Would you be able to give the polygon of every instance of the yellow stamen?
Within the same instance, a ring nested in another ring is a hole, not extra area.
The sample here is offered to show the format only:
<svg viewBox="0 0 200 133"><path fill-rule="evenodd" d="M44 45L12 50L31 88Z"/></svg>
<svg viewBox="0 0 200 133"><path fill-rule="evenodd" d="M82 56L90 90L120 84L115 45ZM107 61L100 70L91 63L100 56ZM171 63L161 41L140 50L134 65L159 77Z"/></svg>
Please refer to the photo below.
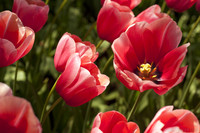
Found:
<svg viewBox="0 0 200 133"><path fill-rule="evenodd" d="M155 73L157 69L155 68L157 67L153 68L153 71L152 68L153 63L151 63L151 65L148 63L144 63L146 64L141 64L139 68L138 66L137 68L139 71L139 77L144 80L154 80L158 77L157 76Z"/></svg>

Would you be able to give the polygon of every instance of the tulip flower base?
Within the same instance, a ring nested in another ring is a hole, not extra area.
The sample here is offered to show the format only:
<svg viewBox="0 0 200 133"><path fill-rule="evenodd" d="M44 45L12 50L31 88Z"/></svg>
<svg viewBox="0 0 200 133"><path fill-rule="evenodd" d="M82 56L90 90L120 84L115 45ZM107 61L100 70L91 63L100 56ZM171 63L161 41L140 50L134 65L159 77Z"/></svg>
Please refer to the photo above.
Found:
<svg viewBox="0 0 200 133"><path fill-rule="evenodd" d="M200 133L200 45L199 33L200 23L200 0L88 0L1 0L0 5L0 133L122 133Z"/></svg>

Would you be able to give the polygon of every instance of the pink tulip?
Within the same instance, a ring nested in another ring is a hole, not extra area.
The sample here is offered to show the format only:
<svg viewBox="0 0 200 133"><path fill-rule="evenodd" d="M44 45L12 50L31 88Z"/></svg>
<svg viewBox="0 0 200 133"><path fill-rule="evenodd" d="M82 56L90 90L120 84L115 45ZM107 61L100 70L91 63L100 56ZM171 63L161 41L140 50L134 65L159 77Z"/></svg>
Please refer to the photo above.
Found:
<svg viewBox="0 0 200 133"><path fill-rule="evenodd" d="M70 56L75 53L79 53L81 57L81 65L93 62L97 59L98 55L98 54L94 45L89 42L83 41L77 36L76 35L72 35L69 33L65 33L61 38L57 46L54 59L54 62L56 70L60 72L63 72L65 69L66 64Z"/></svg>
<svg viewBox="0 0 200 133"><path fill-rule="evenodd" d="M134 18L134 20L133 24L137 22L141 22L144 21L148 23L150 23L154 21L163 17L171 17L164 13L161 13L161 9L159 5L153 5L151 6L145 10L143 11Z"/></svg>
<svg viewBox="0 0 200 133"><path fill-rule="evenodd" d="M97 66L93 63L92 62L87 64L81 65L82 64L81 59L81 57L79 53L73 53L68 59L65 68L64 72L61 75L56 85L56 90L59 94L65 101L67 105L74 106L79 106L89 101L95 97L99 95L105 90L109 83L109 79L106 75L100 74L100 72Z"/></svg>
<svg viewBox="0 0 200 133"><path fill-rule="evenodd" d="M13 6L12 11L16 13L22 21L24 25L29 27L33 29L36 33L37 32L43 27L46 22L48 18L49 6L45 4L42 0L14 0L14 2Z"/></svg>
<svg viewBox="0 0 200 133"><path fill-rule="evenodd" d="M123 115L116 111L107 111L109 112L101 113L97 114L97 115L94 120L92 128L91 133L140 133L140 130L137 124L133 122L127 122L126 118Z"/></svg>
<svg viewBox="0 0 200 133"><path fill-rule="evenodd" d="M121 5L126 6L128 6L131 10L135 8L135 7L141 3L141 0L112 0L110 1L114 1ZM101 0L101 5L103 5L105 1L106 0Z"/></svg>
<svg viewBox="0 0 200 133"><path fill-rule="evenodd" d="M188 45L190 44L186 44L179 47L178 46L181 40L182 34L180 29L177 25L171 18L167 17L163 17L150 23L144 22L138 22L130 26L126 31L127 32L122 33L120 37L115 40L112 45L112 49L114 53L114 66L116 73L117 78L128 88L132 90L136 90L142 92L149 89L153 89L156 93L160 95L164 94L172 88L181 82L185 76L187 70L187 66L181 68L180 66L186 54Z"/></svg>
<svg viewBox="0 0 200 133"><path fill-rule="evenodd" d="M158 111L153 119L147 128L144 133L187 133L199 133L200 131L199 121L193 113L187 110L183 109L179 109L173 110L173 106L165 106Z"/></svg>
<svg viewBox="0 0 200 133"><path fill-rule="evenodd" d="M7 85L3 83L0 82L0 98L6 96L12 96L12 92L11 88Z"/></svg>
<svg viewBox="0 0 200 133"><path fill-rule="evenodd" d="M197 0L165 0L168 7L173 9L174 11L178 12L182 12L189 9L190 8L195 4Z"/></svg>
<svg viewBox="0 0 200 133"><path fill-rule="evenodd" d="M120 34L126 30L129 25L133 22L134 16L133 11L132 13L131 9L126 6L119 5L119 4L113 1L107 0L104 4L102 8L101 8L97 18L97 31L99 36L102 40L106 40L110 42L113 42L116 38L120 36Z"/></svg>
<svg viewBox="0 0 200 133"><path fill-rule="evenodd" d="M5 97L0 97L0 106L1 104L0 111L0 132L3 133L41 133L42 131L41 125L40 125L39 121L35 115L29 102L24 99L12 96L3 96Z"/></svg>
<svg viewBox="0 0 200 133"><path fill-rule="evenodd" d="M28 27L24 27L21 21L17 16L16 14L9 11L4 11L0 13L0 56L0 67L3 67L8 66L12 64L27 54L32 48L34 42L35 36L34 31Z"/></svg>

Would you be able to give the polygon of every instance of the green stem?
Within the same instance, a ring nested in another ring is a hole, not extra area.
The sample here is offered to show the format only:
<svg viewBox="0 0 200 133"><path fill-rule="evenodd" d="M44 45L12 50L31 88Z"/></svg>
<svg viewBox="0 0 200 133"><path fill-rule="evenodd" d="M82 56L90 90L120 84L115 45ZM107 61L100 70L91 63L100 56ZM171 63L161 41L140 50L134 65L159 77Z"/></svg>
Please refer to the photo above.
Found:
<svg viewBox="0 0 200 133"><path fill-rule="evenodd" d="M104 41L105 40L100 40L96 47L96 49L98 49Z"/></svg>
<svg viewBox="0 0 200 133"><path fill-rule="evenodd" d="M55 21L63 8L67 2L69 0L63 0L63 1L60 6L56 13L55 17L53 19L52 24L56 23L55 22Z"/></svg>
<svg viewBox="0 0 200 133"><path fill-rule="evenodd" d="M52 94L53 94L54 89L55 91L56 84L60 76L59 76L51 89L47 97L44 105L43 108L40 119L40 122L43 123L44 116L45 110L46 112L46 107Z"/></svg>
<svg viewBox="0 0 200 133"><path fill-rule="evenodd" d="M49 2L49 0L46 0L45 2L46 6Z"/></svg>
<svg viewBox="0 0 200 133"><path fill-rule="evenodd" d="M131 117L131 116L135 114L137 108L136 108L141 97L142 93L140 91L139 94L136 99L134 104L127 118L127 121L129 121Z"/></svg>
<svg viewBox="0 0 200 133"><path fill-rule="evenodd" d="M82 132L83 133L85 133L85 129L87 125L88 115L89 117L89 111L91 107L92 101L91 99L88 104L86 114L83 125Z"/></svg>
<svg viewBox="0 0 200 133"><path fill-rule="evenodd" d="M114 58L114 54L113 53L107 61L104 67L103 68L102 72L103 74L113 59Z"/></svg>
<svg viewBox="0 0 200 133"><path fill-rule="evenodd" d="M47 33L48 36L49 34L50 32L51 34L52 27L54 24L58 16L59 14L60 16L60 13L63 8L67 2L69 0L63 0L60 6L57 11L55 16L54 17L52 21L49 29ZM50 52L52 48L52 47L50 44L49 49ZM46 43L47 39L47 37L45 41ZM51 41L51 37L50 35L50 39Z"/></svg>
<svg viewBox="0 0 200 133"><path fill-rule="evenodd" d="M200 16L199 16L195 23L192 27L184 41L183 44L187 43L190 37L194 30L197 26L200 21Z"/></svg>
<svg viewBox="0 0 200 133"><path fill-rule="evenodd" d="M172 9L169 9L167 13L169 15L169 17L172 11Z"/></svg>
<svg viewBox="0 0 200 133"><path fill-rule="evenodd" d="M196 113L200 107L200 101L197 106L195 108L193 112Z"/></svg>
<svg viewBox="0 0 200 133"><path fill-rule="evenodd" d="M94 28L96 25L96 20L90 27L89 29L84 36L83 40L85 40L89 34Z"/></svg>
<svg viewBox="0 0 200 133"><path fill-rule="evenodd" d="M192 83L200 67L200 62L199 62L190 80L189 81L188 86L187 84L186 88L183 89L184 94L183 95L181 98L180 102L178 107L181 108L184 100L186 96L186 94L187 94Z"/></svg>
<svg viewBox="0 0 200 133"><path fill-rule="evenodd" d="M166 4L165 0L163 0L163 2L161 8L161 12L164 12L165 6L166 8Z"/></svg>
<svg viewBox="0 0 200 133"><path fill-rule="evenodd" d="M60 96L52 105L49 110L45 113L43 120L41 124L44 124L45 121L50 112L54 109L56 105L62 101L62 98Z"/></svg>
<svg viewBox="0 0 200 133"><path fill-rule="evenodd" d="M16 87L17 79L18 69L18 65L19 61L17 61L16 64L15 76L14 80L13 89L13 95L15 95L16 91Z"/></svg>

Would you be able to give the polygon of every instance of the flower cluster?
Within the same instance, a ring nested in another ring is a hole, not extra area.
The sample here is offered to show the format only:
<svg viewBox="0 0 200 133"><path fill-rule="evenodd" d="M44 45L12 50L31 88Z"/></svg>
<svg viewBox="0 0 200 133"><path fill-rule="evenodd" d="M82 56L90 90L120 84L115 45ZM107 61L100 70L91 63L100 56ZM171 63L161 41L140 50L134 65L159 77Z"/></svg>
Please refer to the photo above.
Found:
<svg viewBox="0 0 200 133"><path fill-rule="evenodd" d="M111 60L113 63L113 71L115 71L116 78L127 88L127 92L132 91L137 91L133 108L129 112L129 101L124 112L119 109L118 111L112 110L102 107L104 111L94 110L100 112L96 116L91 127L91 133L141 133L141 129L139 123L128 120L133 120L132 115L135 111L142 93L148 90L154 90L157 96L165 94L183 81L187 72L187 63L182 64L186 56L190 43L187 43L188 40L184 41L185 44L180 45L182 38L182 30L169 14L161 12L160 6L156 4L149 7L135 15L133 11L143 0L100 0L101 8L98 14L96 23L96 28L99 38L107 41L111 44L109 48L113 54L106 63L104 68L107 68ZM44 122L49 115L49 120L54 120L53 114L60 115L63 110L55 113L49 114L62 99L68 105L73 107L82 106L75 111L82 115L83 112L87 112L83 124L83 132L85 132L85 127L90 123L87 121L91 104L91 100L103 93L110 83L110 78L100 72L100 68L94 63L98 58L99 55L104 57L104 52L102 55L97 52L98 50L94 44L66 31L59 40L56 46L51 47L48 43L52 43L48 39L52 37L46 38L45 47L41 41L43 47L39 49L40 54L33 54L29 59L36 55L41 58L32 69L40 70L38 65L42 60L46 45L48 45L50 50L54 55L47 53L54 65L53 69L57 70L60 74L50 91L48 89L41 89L37 92L33 91L40 103L43 99L44 91L49 91L43 108L31 106L35 101L30 103L27 99L16 96L15 90L18 67L17 63L13 90L7 85L0 82L0 133L35 133L55 131L54 126L59 126L59 118L57 123L51 122L48 123L49 130L42 130ZM30 52L37 37L35 33L40 31L47 21L49 11L48 0L45 3L41 0L14 0L12 10L12 12L7 10L0 12L0 68L10 66ZM182 103L178 106L170 105L168 106L162 105L150 123L148 122L144 133L200 133L200 124L198 119L195 115L195 111L200 107L200 102L195 109L191 111L184 109L180 109ZM163 6L167 5L170 9L180 13L190 8L196 3L196 10L200 12L200 0L165 0ZM28 73L31 63L26 64L26 60L22 60L24 71L26 85L31 84L30 88L34 88L34 81L30 80L32 75ZM51 31L57 17L66 1L63 1L54 18L48 31ZM188 89L195 75L200 67L200 62L187 86ZM32 108L32 107L40 113L41 109L41 116L39 121ZM90 101L87 111L80 111L81 107L85 109L84 104ZM74 116L67 119L71 123L75 123L74 121L76 114L73 112ZM27 95L29 91L20 92L19 93ZM59 97L54 103L49 102L56 98ZM104 95L98 99L106 99ZM101 105L101 100L95 103ZM173 110L174 106L180 108ZM35 79L41 79L37 75ZM57 93L52 95L55 89ZM196 25L193 26L192 30L194 30ZM126 119L125 112L128 114ZM46 84L41 87L45 88ZM185 95L182 96L184 101ZM200 17L196 20L200 21ZM55 51L51 49L55 47ZM56 35L60 33L55 32Z"/></svg>

